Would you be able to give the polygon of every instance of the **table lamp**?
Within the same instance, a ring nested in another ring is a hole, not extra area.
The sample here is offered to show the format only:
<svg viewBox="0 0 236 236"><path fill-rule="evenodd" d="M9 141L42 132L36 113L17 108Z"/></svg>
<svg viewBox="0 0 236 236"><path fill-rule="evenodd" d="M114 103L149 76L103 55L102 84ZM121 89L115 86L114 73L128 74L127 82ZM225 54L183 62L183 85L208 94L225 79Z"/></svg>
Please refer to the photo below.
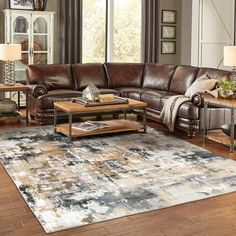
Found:
<svg viewBox="0 0 236 236"><path fill-rule="evenodd" d="M2 70L3 80L5 85L15 85L15 62L13 61L18 60L22 59L21 58L21 44L12 44L6 43L8 44L0 44L0 60L4 61L3 62L3 66Z"/></svg>
<svg viewBox="0 0 236 236"><path fill-rule="evenodd" d="M236 72L236 46L225 46L224 49L224 66L228 66L233 67L233 71Z"/></svg>

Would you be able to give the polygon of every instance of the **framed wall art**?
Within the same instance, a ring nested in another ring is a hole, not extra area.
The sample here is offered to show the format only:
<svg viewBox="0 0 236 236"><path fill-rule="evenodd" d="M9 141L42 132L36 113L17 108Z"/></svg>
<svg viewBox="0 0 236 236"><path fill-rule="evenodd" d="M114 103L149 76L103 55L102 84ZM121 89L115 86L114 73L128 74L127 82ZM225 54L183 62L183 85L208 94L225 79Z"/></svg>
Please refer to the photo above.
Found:
<svg viewBox="0 0 236 236"><path fill-rule="evenodd" d="M162 41L161 44L161 54L176 54L176 42L174 41Z"/></svg>
<svg viewBox="0 0 236 236"><path fill-rule="evenodd" d="M161 28L161 38L164 39L176 39L176 26L174 26L162 25Z"/></svg>
<svg viewBox="0 0 236 236"><path fill-rule="evenodd" d="M35 0L8 0L9 2L8 1L9 5L9 9L25 10L33 10L34 6L34 5L33 1Z"/></svg>
<svg viewBox="0 0 236 236"><path fill-rule="evenodd" d="M162 23L175 24L176 24L177 18L177 12L174 10L162 10L162 18L161 16Z"/></svg>

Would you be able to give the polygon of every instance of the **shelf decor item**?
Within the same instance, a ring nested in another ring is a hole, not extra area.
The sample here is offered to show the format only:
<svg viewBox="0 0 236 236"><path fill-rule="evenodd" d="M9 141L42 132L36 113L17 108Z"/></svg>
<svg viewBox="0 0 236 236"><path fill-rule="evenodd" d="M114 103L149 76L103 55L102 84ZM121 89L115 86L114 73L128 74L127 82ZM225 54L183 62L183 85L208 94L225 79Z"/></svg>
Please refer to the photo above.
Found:
<svg viewBox="0 0 236 236"><path fill-rule="evenodd" d="M20 60L21 58L21 44L12 44L6 43L8 44L0 44L0 60L4 61L3 62L3 66L2 70L4 83L6 85L15 85L16 81L15 80L15 60Z"/></svg>
<svg viewBox="0 0 236 236"><path fill-rule="evenodd" d="M44 11L46 7L47 3L47 0L33 0L33 9L36 11Z"/></svg>
<svg viewBox="0 0 236 236"><path fill-rule="evenodd" d="M176 42L174 41L162 41L161 44L161 54L176 54Z"/></svg>
<svg viewBox="0 0 236 236"><path fill-rule="evenodd" d="M161 28L161 38L164 39L176 39L176 26L162 25Z"/></svg>
<svg viewBox="0 0 236 236"><path fill-rule="evenodd" d="M220 98L227 99L232 99L232 97L234 93L236 90L236 82L232 80L228 80L227 78L218 78L217 81L217 83L219 87L218 91L219 91Z"/></svg>
<svg viewBox="0 0 236 236"><path fill-rule="evenodd" d="M174 10L162 10L162 15L161 20L162 18L162 23L172 24L176 24L177 20L177 12Z"/></svg>
<svg viewBox="0 0 236 236"><path fill-rule="evenodd" d="M25 10L33 10L33 0L9 0L9 9Z"/></svg>

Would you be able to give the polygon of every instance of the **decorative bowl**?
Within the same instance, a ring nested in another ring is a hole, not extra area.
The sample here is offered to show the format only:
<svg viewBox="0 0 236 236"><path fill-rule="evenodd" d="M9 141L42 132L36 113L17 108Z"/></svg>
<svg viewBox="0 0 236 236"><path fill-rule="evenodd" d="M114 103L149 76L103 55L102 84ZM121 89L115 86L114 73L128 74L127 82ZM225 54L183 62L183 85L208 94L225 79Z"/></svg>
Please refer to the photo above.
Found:
<svg viewBox="0 0 236 236"><path fill-rule="evenodd" d="M231 124L225 124L221 126L221 128L223 132L224 133L228 136L230 137L231 135ZM236 124L234 124L234 139L236 139Z"/></svg>

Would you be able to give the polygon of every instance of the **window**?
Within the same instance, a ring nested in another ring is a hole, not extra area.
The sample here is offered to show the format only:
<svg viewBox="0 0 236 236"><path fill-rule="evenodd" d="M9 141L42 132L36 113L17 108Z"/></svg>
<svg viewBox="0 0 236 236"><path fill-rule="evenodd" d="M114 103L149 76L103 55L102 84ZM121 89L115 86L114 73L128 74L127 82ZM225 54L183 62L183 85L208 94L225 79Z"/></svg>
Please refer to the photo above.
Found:
<svg viewBox="0 0 236 236"><path fill-rule="evenodd" d="M112 62L140 62L141 58L141 20L142 0L111 0L107 1L103 0L85 0L83 3L83 39L82 43L83 53L83 62L103 62L107 61Z"/></svg>
<svg viewBox="0 0 236 236"><path fill-rule="evenodd" d="M105 62L105 46L106 12L106 0L83 0L83 29L82 36L83 34L82 41L82 61L86 63L87 62Z"/></svg>

